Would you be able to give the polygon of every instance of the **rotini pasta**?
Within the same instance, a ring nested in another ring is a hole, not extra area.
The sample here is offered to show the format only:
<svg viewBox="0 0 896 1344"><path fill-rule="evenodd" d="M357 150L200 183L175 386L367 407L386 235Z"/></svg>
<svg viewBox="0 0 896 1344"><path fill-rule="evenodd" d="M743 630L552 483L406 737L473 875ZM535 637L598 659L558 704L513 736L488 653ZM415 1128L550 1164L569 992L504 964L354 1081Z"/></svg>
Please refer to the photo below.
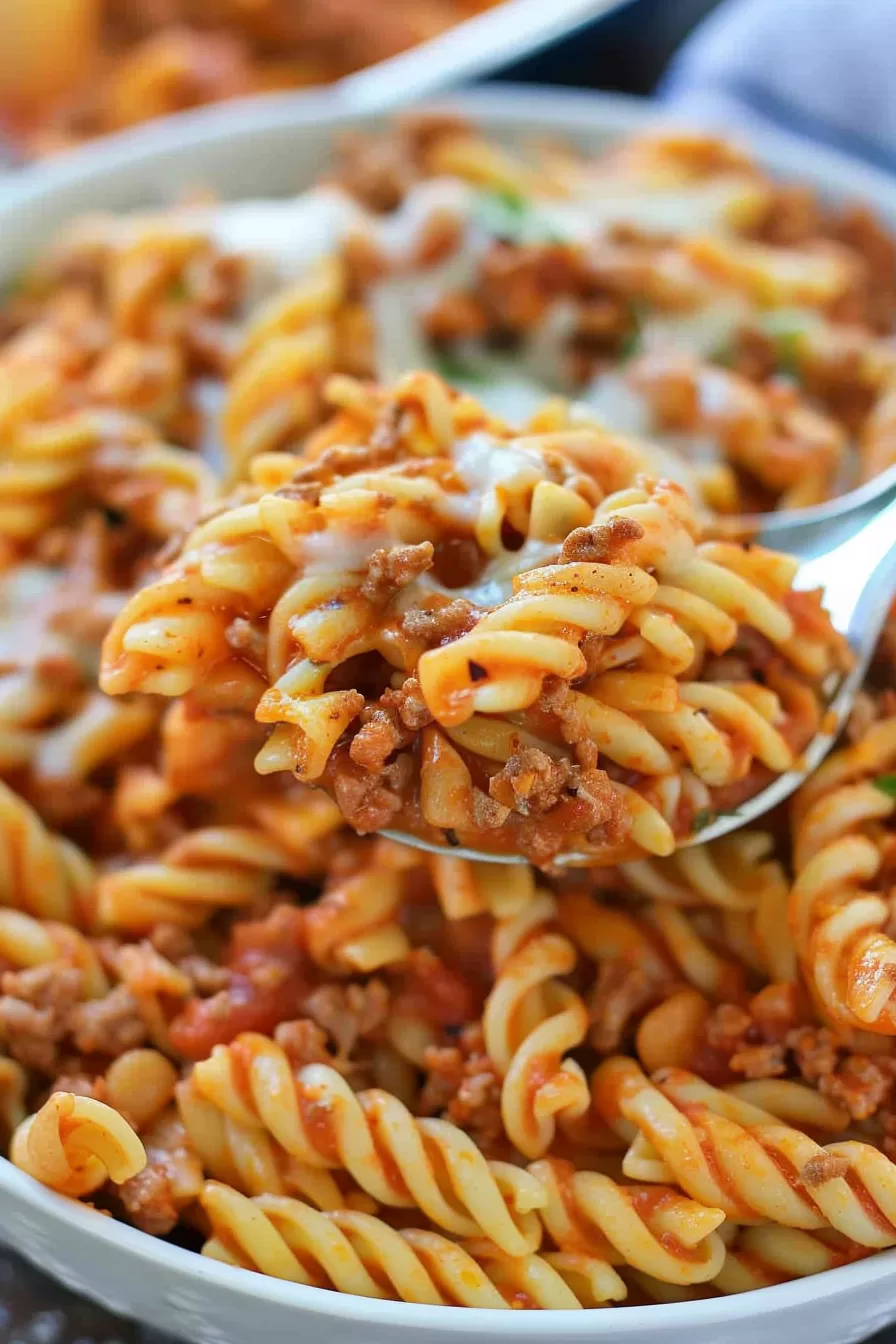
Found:
<svg viewBox="0 0 896 1344"><path fill-rule="evenodd" d="M894 246L871 217L836 217L720 141L676 134L645 136L591 161L555 145L524 155L449 117L410 118L380 141L350 136L329 179L292 201L207 204L77 222L0 304L0 1147L36 1181L231 1266L330 1291L437 1306L580 1310L731 1295L834 1269L896 1243L896 1067L891 904L896 744L891 620L841 746L767 826L701 844L701 831L799 760L849 659L816 594L795 590L796 560L741 541L749 514L816 503L892 461ZM497 414L509 346L563 397ZM124 68L115 93L123 120L160 91L152 52L134 90ZM380 832L412 833L436 849L406 848Z"/></svg>
<svg viewBox="0 0 896 1344"><path fill-rule="evenodd" d="M790 899L790 918L803 972L825 1019L845 1031L896 1032L896 1016L892 1002L892 967L896 962L896 946L889 934L890 914L886 896L877 889L889 846L889 821L896 805L888 784L890 769L896 757L896 719L884 718L870 726L860 741L832 755L800 791L794 806L794 884Z"/></svg>
<svg viewBox="0 0 896 1344"><path fill-rule="evenodd" d="M91 1194L108 1179L120 1184L137 1174L145 1164L145 1152L133 1129L115 1109L93 1099L57 1091L35 1115L31 1115L15 1129L10 1147L11 1161L31 1176L60 1193L76 1198Z"/></svg>
<svg viewBox="0 0 896 1344"><path fill-rule="evenodd" d="M485 1235L509 1255L525 1255L538 1248L541 1229L533 1211L544 1203L541 1186L521 1169L503 1162L488 1163L463 1131L441 1120L415 1119L396 1098L375 1090L356 1096L337 1072L323 1065L309 1065L293 1078L286 1055L270 1040L257 1035L238 1038L231 1047L220 1047L193 1068L196 1088L221 1111L246 1126L268 1130L288 1154L310 1165L344 1169L377 1203L418 1208L438 1226L460 1236Z"/></svg>
<svg viewBox="0 0 896 1344"><path fill-rule="evenodd" d="M583 475L561 455L569 433L515 438L471 402L424 375L409 375L390 393L349 392L360 416L403 421L404 434L380 467L377 447L363 449L367 469L301 467L292 484L213 519L195 532L164 576L133 598L105 639L103 685L111 694L139 690L178 696L222 679L242 656L233 631L248 624L266 649L256 719L275 728L256 761L261 773L291 769L303 780L326 782L349 821L363 832L390 824L400 810L419 833L500 848L509 844L546 862L564 842L605 863L630 852L669 853L697 810L712 808L713 789L732 789L755 765L773 773L789 769L795 754L787 698L753 680L694 680L706 655L721 656L737 641L740 622L759 634L808 686L837 666L841 654L833 633L799 636L788 593L795 566L783 557L720 543L696 544L697 522L684 494L670 485L633 485L596 500L613 473L599 432L577 431ZM482 568L447 605L439 595L437 555L447 523L454 530L467 516ZM375 698L354 688L327 689L341 668L375 656L395 685ZM428 622L438 635L447 609L452 620L436 647L424 647ZM521 549L508 554L502 528L524 538ZM332 548L344 569L321 571ZM613 775L594 767L596 749Z"/></svg>
<svg viewBox="0 0 896 1344"><path fill-rule="evenodd" d="M556 1119L577 1119L590 1108L586 1077L577 1062L563 1056L583 1042L589 1025L586 1004L560 979L576 966L576 949L567 939L533 925L528 907L517 919L498 923L494 936L495 984L483 1008L483 1032L487 1053L502 1077L501 1112L506 1135L518 1150L531 1159L542 1156L552 1144Z"/></svg>
<svg viewBox="0 0 896 1344"><path fill-rule="evenodd" d="M203 1189L202 1204L210 1219L213 1235L201 1252L211 1257L285 1279L369 1297L391 1296L409 1302L489 1308L573 1309L600 1305L625 1296L625 1285L607 1265L599 1272L558 1254L510 1256L485 1241L472 1243L467 1247L430 1231L408 1228L399 1231L371 1215L347 1210L321 1213L300 1201L262 1194L251 1201L223 1185L210 1182ZM579 1277L584 1281L577 1293L572 1285Z"/></svg>
<svg viewBox="0 0 896 1344"><path fill-rule="evenodd" d="M821 1145L799 1130L778 1122L773 1114L717 1090L684 1071L668 1070L651 1083L631 1060L608 1060L599 1068L593 1083L598 1111L609 1121L624 1120L638 1134L622 1166L629 1176L666 1181L670 1176L695 1198L718 1205L734 1222L751 1224L767 1219L783 1226L810 1230L829 1226L861 1245L875 1248L896 1244L896 1168L877 1148L850 1140ZM811 1092L805 1102L818 1119Z"/></svg>

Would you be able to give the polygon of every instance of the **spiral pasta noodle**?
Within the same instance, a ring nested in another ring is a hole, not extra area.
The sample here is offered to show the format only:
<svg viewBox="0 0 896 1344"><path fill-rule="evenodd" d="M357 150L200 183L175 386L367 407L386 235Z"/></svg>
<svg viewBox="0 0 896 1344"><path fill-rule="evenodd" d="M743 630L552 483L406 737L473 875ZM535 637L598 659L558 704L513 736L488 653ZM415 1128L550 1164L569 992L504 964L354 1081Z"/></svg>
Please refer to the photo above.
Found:
<svg viewBox="0 0 896 1344"><path fill-rule="evenodd" d="M72 966L81 972L85 994L89 997L99 997L109 990L109 981L95 946L89 938L68 923L37 919L18 910L0 908L0 956L7 965L13 968L26 968L57 962Z"/></svg>
<svg viewBox="0 0 896 1344"><path fill-rule="evenodd" d="M727 1294L750 1291L829 1270L862 1258L869 1252L839 1234L823 1231L815 1234L796 1229L777 1227L751 1227L740 1230L734 1244L729 1248L723 1268L712 1282L720 1292Z"/></svg>
<svg viewBox="0 0 896 1344"><path fill-rule="evenodd" d="M235 474L240 475L253 456L292 444L319 421L322 409L321 395L325 379L336 370L339 329L338 316L345 300L346 283L345 270L339 256L327 256L311 267L301 280L259 305L248 321L228 386L222 417L222 432Z"/></svg>
<svg viewBox="0 0 896 1344"><path fill-rule="evenodd" d="M96 1100L67 1093L54 1093L39 1111L22 1122L14 1132L10 1149L12 1162L30 1176L60 1193L77 1199L90 1194L108 1179L120 1184L137 1174L146 1163L143 1146L131 1127L116 1110Z"/></svg>
<svg viewBox="0 0 896 1344"><path fill-rule="evenodd" d="M550 857L548 819L601 858L629 848L661 854L671 852L688 809L711 806L711 789L734 785L755 764L779 773L793 764L794 750L781 730L790 711L775 689L750 682L684 680L709 651L720 656L735 642L741 620L770 642L798 676L819 679L839 664L834 636L801 637L786 604L795 566L783 557L720 543L696 544L697 522L684 493L670 485L631 485L595 502L612 476L599 431L514 438L480 409L425 375L409 375L374 404L373 416L408 416L398 461L379 467L376 447L366 449L372 468L323 470L327 453L278 491L219 515L196 531L164 576L134 597L106 636L102 685L113 694L136 689L180 696L233 668L243 681L248 673L233 641L236 626L257 629L269 687L257 698L256 719L274 728L256 763L262 774L289 768L305 781L325 780L356 829L376 830L401 808L419 809L424 834L488 837L510 825L535 856ZM472 488L471 539L487 559L469 597L503 583L514 591L455 637L419 652L421 621L441 619L428 577L444 523L460 518L450 472ZM327 689L340 666L375 654L409 679L369 706L357 689ZM584 786L543 735L546 709L568 743L593 747L636 781L632 787L591 770ZM511 526L526 540L514 559L506 553L501 531ZM609 562L570 558L544 563L577 537L572 555L607 555ZM487 793L473 782L470 752L490 770ZM572 437L588 477L559 455ZM588 640L607 648L588 670L583 648ZM595 822L590 843L580 829L587 798ZM346 568L320 569L330 551L349 558ZM472 453L493 456L494 485ZM545 704L546 683L565 688ZM419 768L406 752L419 740Z"/></svg>
<svg viewBox="0 0 896 1344"><path fill-rule="evenodd" d="M132 933L145 932L161 921L195 929L211 915L214 909L249 905L272 888L276 874L292 871L297 856L258 827L203 827L180 839L154 861L136 862L121 870L101 875L95 889L98 918L105 927Z"/></svg>
<svg viewBox="0 0 896 1344"><path fill-rule="evenodd" d="M578 1171L562 1161L548 1158L529 1167L547 1191L547 1200L540 1214L548 1234L562 1253L573 1251L588 1259L632 1266L666 1283L685 1284L704 1282L716 1276L724 1261L725 1247L716 1230L724 1220L722 1211L685 1198L669 1189L622 1185L597 1172Z"/></svg>
<svg viewBox="0 0 896 1344"><path fill-rule="evenodd" d="M597 1108L608 1120L626 1120L645 1141L630 1148L623 1166L630 1175L651 1173L649 1179L668 1180L670 1175L695 1198L718 1205L734 1222L751 1223L768 1219L780 1225L810 1230L829 1226L861 1245L878 1248L896 1243L896 1177L892 1163L878 1149L851 1139L822 1146L801 1131L777 1122L775 1115L718 1091L683 1070L662 1071L652 1084L631 1060L615 1059L600 1066L593 1083Z"/></svg>
<svg viewBox="0 0 896 1344"><path fill-rule="evenodd" d="M533 1211L544 1201L540 1185L520 1169L503 1162L488 1163L464 1132L439 1119L415 1119L396 1098L375 1090L355 1095L336 1071L323 1065L308 1065L293 1078L285 1053L272 1041L256 1034L238 1038L231 1047L217 1047L210 1058L194 1066L193 1076L198 1092L229 1116L248 1126L269 1131L287 1153L309 1165L345 1169L361 1188L382 1204L419 1208L434 1224L460 1236L485 1235L509 1255L524 1255L537 1247L541 1231Z"/></svg>
<svg viewBox="0 0 896 1344"><path fill-rule="evenodd" d="M588 1027L588 1014L582 999L559 980L576 966L576 949L566 938L533 926L525 909L521 927L498 926L495 931L496 979L483 1011L483 1028L486 1050L502 1076L501 1112L506 1132L513 1145L528 1158L540 1157L550 1146L554 1137L555 1117L576 1119L590 1108L586 1076L574 1061L563 1056L582 1042Z"/></svg>
<svg viewBox="0 0 896 1344"><path fill-rule="evenodd" d="M331 1171L295 1160L264 1131L257 1126L246 1125L216 1107L202 1096L193 1077L189 1077L176 1084L176 1104L186 1143L199 1161L204 1174L251 1196L269 1194L298 1196L324 1210L341 1208L347 1201Z"/></svg>
<svg viewBox="0 0 896 1344"><path fill-rule="evenodd" d="M372 1215L348 1210L320 1212L296 1200L264 1194L250 1200L225 1186L208 1181L200 1200L210 1219L213 1235L203 1248L203 1255L292 1281L375 1298L390 1296L409 1302L501 1309L524 1306L535 1309L567 1309L598 1305L625 1296L624 1285L608 1266L587 1276L587 1290L577 1294L572 1285L578 1267L557 1254L509 1256L486 1242L465 1246L431 1231L408 1228L398 1231Z"/></svg>
<svg viewBox="0 0 896 1344"><path fill-rule="evenodd" d="M89 858L64 837L52 833L25 800L0 781L0 903L41 918L56 919L77 926L92 922L93 869Z"/></svg>
<svg viewBox="0 0 896 1344"><path fill-rule="evenodd" d="M883 778L896 757L896 719L885 718L872 725L857 743L831 755L801 790L794 807L794 884L790 899L790 917L802 969L826 1020L844 1029L894 1034L896 1026L892 996L892 970L896 946L887 931L890 922L889 905L875 885L885 859L888 822L894 811L894 798L874 781Z"/></svg>

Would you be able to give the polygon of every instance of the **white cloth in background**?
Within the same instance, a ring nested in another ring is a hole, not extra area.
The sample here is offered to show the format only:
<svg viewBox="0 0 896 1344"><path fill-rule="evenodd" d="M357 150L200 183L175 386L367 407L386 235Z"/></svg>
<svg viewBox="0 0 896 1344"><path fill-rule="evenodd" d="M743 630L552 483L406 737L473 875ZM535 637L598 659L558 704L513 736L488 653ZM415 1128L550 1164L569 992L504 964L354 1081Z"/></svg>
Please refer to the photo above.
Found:
<svg viewBox="0 0 896 1344"><path fill-rule="evenodd" d="M696 29L674 60L659 92L666 103L690 123L741 127L746 134L770 127L814 140L868 161L884 171L896 174L896 0L727 0Z"/></svg>

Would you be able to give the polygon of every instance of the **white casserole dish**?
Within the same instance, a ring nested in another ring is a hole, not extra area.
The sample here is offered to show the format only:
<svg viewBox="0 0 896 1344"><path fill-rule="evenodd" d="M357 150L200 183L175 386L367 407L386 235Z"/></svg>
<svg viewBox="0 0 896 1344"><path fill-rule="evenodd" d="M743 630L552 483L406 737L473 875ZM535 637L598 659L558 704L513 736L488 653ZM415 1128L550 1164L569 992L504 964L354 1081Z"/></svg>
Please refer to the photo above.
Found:
<svg viewBox="0 0 896 1344"><path fill-rule="evenodd" d="M800 1344L846 1344L869 1336L896 1319L896 1249L822 1275L746 1295L688 1303L585 1312L505 1313L411 1305L349 1297L246 1273L156 1240L44 1189L0 1158L0 1239L68 1286L115 1311L187 1338L193 1344L291 1344L299 1336L309 1344L424 1344L449 1344L461 1334L482 1344L497 1339L568 1343L588 1339L651 1344L660 1332L665 1344L750 1344L760 1336ZM277 97L172 118L95 144L23 175L0 189L0 278L8 276L69 217L89 210L125 208L160 202L197 183L212 186L224 197L283 194L306 186L325 163L332 133L358 122L325 92L298 97ZM656 114L650 106L625 98L505 86L454 97L450 104L499 138L512 139L552 131L593 149L640 126ZM776 137L753 147L770 169L820 188L832 196L865 199L896 229L896 184L872 170L824 150Z"/></svg>

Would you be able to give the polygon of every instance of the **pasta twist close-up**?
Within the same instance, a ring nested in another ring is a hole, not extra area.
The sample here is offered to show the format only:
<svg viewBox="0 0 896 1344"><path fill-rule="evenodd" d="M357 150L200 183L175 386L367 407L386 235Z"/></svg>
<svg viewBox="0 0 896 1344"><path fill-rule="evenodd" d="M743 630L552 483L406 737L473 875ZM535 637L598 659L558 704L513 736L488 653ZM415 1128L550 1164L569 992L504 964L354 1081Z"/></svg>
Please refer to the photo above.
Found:
<svg viewBox="0 0 896 1344"><path fill-rule="evenodd" d="M14 1164L42 1183L63 1194L80 1197L93 1192L108 1179L120 1184L138 1173L146 1163L143 1146L129 1124L115 1109L93 1099L75 1096L69 1093L54 1093L39 1111L22 1122L14 1131L10 1151Z"/></svg>

